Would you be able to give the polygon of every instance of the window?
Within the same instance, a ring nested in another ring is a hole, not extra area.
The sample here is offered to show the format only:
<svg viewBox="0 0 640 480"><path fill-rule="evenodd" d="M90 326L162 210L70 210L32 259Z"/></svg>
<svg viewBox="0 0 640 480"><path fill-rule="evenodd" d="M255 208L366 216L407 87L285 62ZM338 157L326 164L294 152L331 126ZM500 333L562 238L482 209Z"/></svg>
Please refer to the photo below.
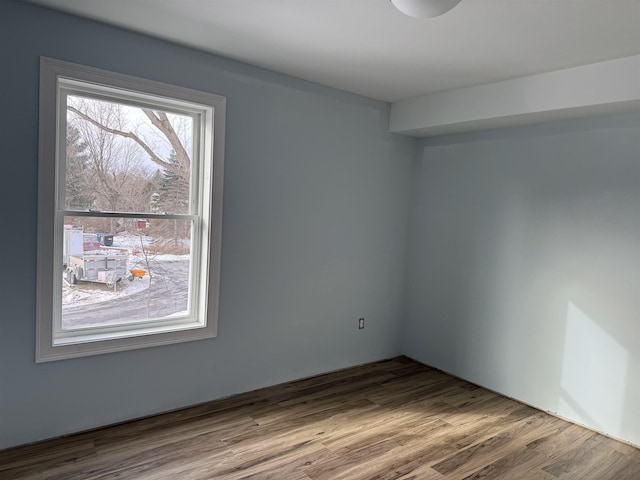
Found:
<svg viewBox="0 0 640 480"><path fill-rule="evenodd" d="M41 362L207 338L216 336L221 237L225 101L224 97L42 57L40 68L40 137L39 141L36 362Z"/></svg>

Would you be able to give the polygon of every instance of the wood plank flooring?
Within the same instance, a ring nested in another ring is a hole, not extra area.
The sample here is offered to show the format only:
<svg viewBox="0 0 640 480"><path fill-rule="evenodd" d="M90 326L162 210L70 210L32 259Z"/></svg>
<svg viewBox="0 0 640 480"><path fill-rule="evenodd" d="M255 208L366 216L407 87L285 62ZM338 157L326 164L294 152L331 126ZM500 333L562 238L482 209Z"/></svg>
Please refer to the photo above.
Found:
<svg viewBox="0 0 640 480"><path fill-rule="evenodd" d="M469 480L473 479L530 480L640 480L640 450L567 422L402 357L268 388L155 417L0 452L0 480L103 480L114 479L155 480L164 479L197 480L206 479L349 480Z"/></svg>

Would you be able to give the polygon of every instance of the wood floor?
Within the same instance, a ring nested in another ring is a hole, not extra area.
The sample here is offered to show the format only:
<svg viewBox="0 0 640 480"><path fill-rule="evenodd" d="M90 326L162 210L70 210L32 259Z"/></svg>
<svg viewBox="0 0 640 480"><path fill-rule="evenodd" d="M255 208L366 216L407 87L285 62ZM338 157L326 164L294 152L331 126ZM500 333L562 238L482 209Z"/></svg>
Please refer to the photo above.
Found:
<svg viewBox="0 0 640 480"><path fill-rule="evenodd" d="M155 479L197 480L210 479L336 480L410 479L441 480L466 479L550 480L559 479L603 480L640 480L640 450L584 429L402 357L295 382L289 383L155 417L25 447L0 451L0 479L60 480Z"/></svg>

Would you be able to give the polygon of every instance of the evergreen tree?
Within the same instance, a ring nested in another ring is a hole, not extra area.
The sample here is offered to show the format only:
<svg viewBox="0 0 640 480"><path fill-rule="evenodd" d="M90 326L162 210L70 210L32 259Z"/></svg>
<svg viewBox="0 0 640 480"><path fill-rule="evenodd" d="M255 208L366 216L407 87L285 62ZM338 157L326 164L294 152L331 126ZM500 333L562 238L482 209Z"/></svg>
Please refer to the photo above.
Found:
<svg viewBox="0 0 640 480"><path fill-rule="evenodd" d="M159 181L159 195L158 204L159 210L168 213L188 213L189 199L189 189L188 174L184 175L179 175L173 170L163 169L161 177ZM167 162L175 168L179 170L181 166L174 151L171 151Z"/></svg>
<svg viewBox="0 0 640 480"><path fill-rule="evenodd" d="M189 209L189 173L180 171L181 166L174 151L171 151L167 161L174 169L163 169L158 182L158 191L152 197L152 210L165 213L180 214L188 213ZM190 233L190 226L187 221L171 220L157 220L151 223L151 234L157 237L164 245L173 244L173 248L178 249L182 244L181 240L189 239Z"/></svg>
<svg viewBox="0 0 640 480"><path fill-rule="evenodd" d="M66 208L89 209L95 200L87 178L88 163L87 144L83 140L78 129L72 125L68 125L66 136Z"/></svg>

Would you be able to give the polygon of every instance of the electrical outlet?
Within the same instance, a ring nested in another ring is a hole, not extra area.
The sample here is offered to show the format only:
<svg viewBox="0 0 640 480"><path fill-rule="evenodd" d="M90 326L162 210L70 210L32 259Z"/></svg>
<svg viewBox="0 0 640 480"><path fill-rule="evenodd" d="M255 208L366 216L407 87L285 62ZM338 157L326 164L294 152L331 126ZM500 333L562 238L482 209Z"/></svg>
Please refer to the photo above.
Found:
<svg viewBox="0 0 640 480"><path fill-rule="evenodd" d="M359 318L358 323L358 329L364 329L365 325L365 319L363 318Z"/></svg>

